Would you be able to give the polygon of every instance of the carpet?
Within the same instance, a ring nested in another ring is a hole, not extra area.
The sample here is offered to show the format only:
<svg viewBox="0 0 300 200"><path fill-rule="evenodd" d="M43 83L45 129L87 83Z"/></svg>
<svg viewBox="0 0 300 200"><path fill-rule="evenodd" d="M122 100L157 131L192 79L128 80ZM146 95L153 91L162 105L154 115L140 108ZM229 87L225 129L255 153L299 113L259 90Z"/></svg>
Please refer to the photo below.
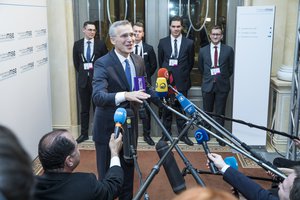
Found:
<svg viewBox="0 0 300 200"><path fill-rule="evenodd" d="M206 174L209 170L206 165L207 158L200 145L189 146L179 143L180 148L190 164L198 171L198 175L203 182L205 183L206 187L210 187L224 190L230 192L232 187L223 180L221 175ZM169 200L176 196L173 191L163 167L161 167L159 171L155 176L147 189L150 199L156 200L161 199ZM245 158L231 152L231 149L227 147L221 147L217 145L213 145L209 144L210 150L221 155L224 158L230 156L234 156L237 158L239 166L239 170L246 175L251 176L270 178L262 168L254 168L253 163L249 162ZM138 162L144 182L150 174L152 169L158 162L159 158L155 150L155 148L141 142L140 141L137 153ZM79 145L81 155L81 162L75 171L89 172L97 174L95 148L92 141L87 141ZM198 186L193 175L187 173L184 177L187 189ZM174 156L181 171L185 170L186 165L176 151L173 150ZM35 159L34 163L34 173L40 175L43 171L38 159ZM135 173L134 184L134 194L138 193L140 186L137 172ZM271 183L266 181L255 181L265 188L270 188Z"/></svg>
<svg viewBox="0 0 300 200"><path fill-rule="evenodd" d="M206 165L207 159L201 145L187 146L180 142L178 145L189 162L192 166L194 168L198 171L200 179L205 183L206 187L211 187L224 190L230 192L231 190L231 186L222 180L222 176L218 175L206 174L209 170ZM176 196L173 191L163 167L161 167L159 171L155 176L147 189L150 199L156 200L161 199L171 199ZM155 147L147 145L142 141L140 141L137 150L137 158L140 169L142 173L143 180L145 181L150 174L152 169L158 162L159 158L156 152ZM244 162L245 158L238 156L232 152L229 147L221 147L216 144L208 144L211 151L222 155L223 157L234 156L237 158L239 166L239 171L249 176L263 177L268 178L268 176L262 168L253 168L251 162ZM97 174L96 170L95 161L96 158L93 143L86 142L79 145L81 153L81 163L76 170L79 171L87 171ZM195 179L190 173L184 176L187 189L198 186L198 185ZM174 149L173 152L180 170L184 170L186 166L182 159ZM134 194L138 193L140 186L138 176L136 172L134 182ZM265 181L256 181L265 188L269 188L272 183Z"/></svg>

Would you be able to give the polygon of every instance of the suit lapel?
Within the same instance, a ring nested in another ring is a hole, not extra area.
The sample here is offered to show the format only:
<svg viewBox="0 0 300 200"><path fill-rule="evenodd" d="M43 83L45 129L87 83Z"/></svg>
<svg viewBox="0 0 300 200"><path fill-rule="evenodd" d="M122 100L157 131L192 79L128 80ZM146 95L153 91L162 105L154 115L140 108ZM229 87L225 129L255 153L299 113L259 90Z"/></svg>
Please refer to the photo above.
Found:
<svg viewBox="0 0 300 200"><path fill-rule="evenodd" d="M180 43L178 58L178 60L181 56L186 47L184 44L186 43L185 39L182 35L181 45Z"/></svg>
<svg viewBox="0 0 300 200"><path fill-rule="evenodd" d="M219 60L219 65L220 67L223 62L223 60L224 50L225 50L223 45L221 43L220 47L220 51Z"/></svg>
<svg viewBox="0 0 300 200"><path fill-rule="evenodd" d="M134 56L131 54L130 56L132 61L134 65L136 76L140 76L141 74L141 67L137 66L139 65L137 60L135 60Z"/></svg>
<svg viewBox="0 0 300 200"><path fill-rule="evenodd" d="M113 59L112 59L114 63L114 68L118 76L125 86L126 84L126 87L129 91L129 85L127 81L126 75L124 70L123 67L122 63L120 61L114 51L114 49L112 49L110 53L110 55L111 55Z"/></svg>

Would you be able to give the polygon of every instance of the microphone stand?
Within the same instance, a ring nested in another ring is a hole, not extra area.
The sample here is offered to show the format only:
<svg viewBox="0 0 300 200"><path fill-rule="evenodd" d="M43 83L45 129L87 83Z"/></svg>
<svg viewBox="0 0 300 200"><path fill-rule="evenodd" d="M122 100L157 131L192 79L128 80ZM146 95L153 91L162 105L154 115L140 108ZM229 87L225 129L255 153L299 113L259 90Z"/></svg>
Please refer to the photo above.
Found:
<svg viewBox="0 0 300 200"><path fill-rule="evenodd" d="M193 106L194 106L196 110L195 115L205 121L209 124L217 131L227 138L227 139L233 143L233 144L230 143L226 140L215 133L214 133L202 126L197 123L194 123L197 127L202 128L212 135L240 153L244 155L255 162L264 169L269 170L280 177L281 179L285 179L286 175L279 170L278 171L277 167L268 162L258 154L251 149L248 145L243 142L242 142L222 126L191 102ZM168 109L177 114L174 109L168 106L163 103L164 106ZM186 116L182 115L178 115L187 120L191 119ZM239 146L243 147L246 151L250 152L250 155L241 148ZM174 88L173 89L173 90L177 91ZM170 87L172 88L172 86L168 86Z"/></svg>
<svg viewBox="0 0 300 200"><path fill-rule="evenodd" d="M197 118L193 117L187 123L184 128L180 133L178 137L179 138L174 139L172 138L155 113L146 100L143 100L144 105L145 105L159 125L162 129L164 134L168 138L171 143L171 145L170 146L166 152L158 162L152 169L152 170L146 179L144 183L137 193L133 199L134 200L139 200L154 178L154 176L158 173L161 166L167 157L174 147L182 159L186 166L193 176L198 184L203 187L205 187L204 183L199 176L199 175L195 169L184 155L180 148L177 145L180 139L190 127L196 119Z"/></svg>
<svg viewBox="0 0 300 200"><path fill-rule="evenodd" d="M133 145L130 145L130 149L133 156L134 164L135 167L138 174L140 183L140 188L144 183L142 177L142 175L139 165L137 161L137 155ZM150 200L149 194L148 194L146 190L145 189L144 196L144 200Z"/></svg>

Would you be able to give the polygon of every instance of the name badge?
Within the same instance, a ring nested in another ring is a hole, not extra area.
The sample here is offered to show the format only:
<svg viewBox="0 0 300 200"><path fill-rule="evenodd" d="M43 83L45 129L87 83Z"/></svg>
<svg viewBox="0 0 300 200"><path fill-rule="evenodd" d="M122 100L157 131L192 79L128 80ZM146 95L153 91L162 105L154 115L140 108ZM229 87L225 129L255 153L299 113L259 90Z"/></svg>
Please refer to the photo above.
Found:
<svg viewBox="0 0 300 200"><path fill-rule="evenodd" d="M93 63L84 63L84 70L88 70L93 69Z"/></svg>
<svg viewBox="0 0 300 200"><path fill-rule="evenodd" d="M178 60L176 59L169 59L169 66L176 67L178 66Z"/></svg>
<svg viewBox="0 0 300 200"><path fill-rule="evenodd" d="M211 75L214 75L212 76L217 75L221 73L220 71L220 68L212 68L211 71Z"/></svg>

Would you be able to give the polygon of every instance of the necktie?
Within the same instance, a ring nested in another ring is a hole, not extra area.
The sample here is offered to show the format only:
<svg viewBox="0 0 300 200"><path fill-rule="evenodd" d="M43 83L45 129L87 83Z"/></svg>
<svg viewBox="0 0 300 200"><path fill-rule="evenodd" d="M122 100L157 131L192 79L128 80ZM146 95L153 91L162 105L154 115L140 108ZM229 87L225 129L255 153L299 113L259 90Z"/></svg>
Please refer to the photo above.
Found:
<svg viewBox="0 0 300 200"><path fill-rule="evenodd" d="M174 57L177 58L178 56L177 42L177 39L175 39L174 42Z"/></svg>
<svg viewBox="0 0 300 200"><path fill-rule="evenodd" d="M214 66L212 67L217 67L218 61L218 53L217 46L214 46L215 49L214 54Z"/></svg>
<svg viewBox="0 0 300 200"><path fill-rule="evenodd" d="M138 45L135 45L135 54L138 54Z"/></svg>
<svg viewBox="0 0 300 200"><path fill-rule="evenodd" d="M90 62L91 56L91 50L90 45L91 41L87 41L88 47L87 45L86 58L87 62Z"/></svg>
<svg viewBox="0 0 300 200"><path fill-rule="evenodd" d="M127 79L128 82L130 87L130 92L132 90L132 86L131 75L131 71L130 66L127 58L125 61L125 72Z"/></svg>

